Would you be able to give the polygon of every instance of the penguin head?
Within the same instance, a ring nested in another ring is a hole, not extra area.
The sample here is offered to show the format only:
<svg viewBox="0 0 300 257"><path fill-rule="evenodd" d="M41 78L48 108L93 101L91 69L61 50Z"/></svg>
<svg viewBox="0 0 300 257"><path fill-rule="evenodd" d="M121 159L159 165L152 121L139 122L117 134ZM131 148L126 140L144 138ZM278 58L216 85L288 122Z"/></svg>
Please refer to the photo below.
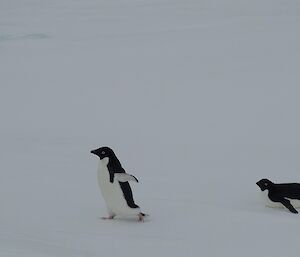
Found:
<svg viewBox="0 0 300 257"><path fill-rule="evenodd" d="M273 184L274 183L267 179L262 179L256 183L260 188L262 191L267 190L265 189L269 190L272 186Z"/></svg>
<svg viewBox="0 0 300 257"><path fill-rule="evenodd" d="M113 150L111 148L107 147L101 147L97 149L91 151L92 154L94 154L100 158L101 160L107 157L110 159L111 157L115 156Z"/></svg>

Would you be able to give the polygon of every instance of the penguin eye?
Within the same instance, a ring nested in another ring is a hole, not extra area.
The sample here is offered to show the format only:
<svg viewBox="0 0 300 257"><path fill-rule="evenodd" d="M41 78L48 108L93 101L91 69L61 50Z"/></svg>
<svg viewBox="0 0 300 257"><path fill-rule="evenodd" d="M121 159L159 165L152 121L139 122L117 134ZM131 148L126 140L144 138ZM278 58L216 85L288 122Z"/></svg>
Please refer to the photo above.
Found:
<svg viewBox="0 0 300 257"><path fill-rule="evenodd" d="M105 151L102 151L101 154L105 155Z"/></svg>
<svg viewBox="0 0 300 257"><path fill-rule="evenodd" d="M263 184L266 186L268 186L268 183Z"/></svg>

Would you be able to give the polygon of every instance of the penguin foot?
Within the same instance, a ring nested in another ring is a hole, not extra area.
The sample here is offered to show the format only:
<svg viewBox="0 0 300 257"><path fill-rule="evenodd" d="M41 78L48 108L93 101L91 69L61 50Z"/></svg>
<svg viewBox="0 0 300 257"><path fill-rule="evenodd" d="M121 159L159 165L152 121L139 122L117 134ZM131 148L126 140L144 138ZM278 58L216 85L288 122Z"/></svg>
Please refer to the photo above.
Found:
<svg viewBox="0 0 300 257"><path fill-rule="evenodd" d="M139 213L138 215L138 219L140 222L144 222L144 217L147 216L143 213Z"/></svg>

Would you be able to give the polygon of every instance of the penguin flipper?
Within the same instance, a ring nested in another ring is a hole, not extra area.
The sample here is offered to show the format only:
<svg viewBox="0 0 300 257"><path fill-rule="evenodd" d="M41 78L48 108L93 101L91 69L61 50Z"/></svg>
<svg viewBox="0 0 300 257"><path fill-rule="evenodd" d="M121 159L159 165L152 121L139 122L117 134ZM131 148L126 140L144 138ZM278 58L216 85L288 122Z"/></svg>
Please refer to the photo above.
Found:
<svg viewBox="0 0 300 257"><path fill-rule="evenodd" d="M283 197L273 196L268 195L271 200L275 202L279 202L291 212L295 214L299 213L298 212L293 206L289 200Z"/></svg>
<svg viewBox="0 0 300 257"><path fill-rule="evenodd" d="M290 212L297 214L298 212L293 206L290 202L290 201L284 198L280 201Z"/></svg>
<svg viewBox="0 0 300 257"><path fill-rule="evenodd" d="M115 173L114 175L116 179L120 182L126 182L133 181L138 183L138 179L134 176L126 173Z"/></svg>

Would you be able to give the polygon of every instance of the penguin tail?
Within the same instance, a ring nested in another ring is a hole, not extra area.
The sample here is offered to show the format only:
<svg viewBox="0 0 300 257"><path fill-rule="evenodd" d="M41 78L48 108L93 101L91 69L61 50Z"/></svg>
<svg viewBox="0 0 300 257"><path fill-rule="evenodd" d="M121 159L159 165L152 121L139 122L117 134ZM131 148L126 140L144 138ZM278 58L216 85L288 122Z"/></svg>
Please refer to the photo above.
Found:
<svg viewBox="0 0 300 257"><path fill-rule="evenodd" d="M151 215L140 212L140 215L144 217L150 216Z"/></svg>

